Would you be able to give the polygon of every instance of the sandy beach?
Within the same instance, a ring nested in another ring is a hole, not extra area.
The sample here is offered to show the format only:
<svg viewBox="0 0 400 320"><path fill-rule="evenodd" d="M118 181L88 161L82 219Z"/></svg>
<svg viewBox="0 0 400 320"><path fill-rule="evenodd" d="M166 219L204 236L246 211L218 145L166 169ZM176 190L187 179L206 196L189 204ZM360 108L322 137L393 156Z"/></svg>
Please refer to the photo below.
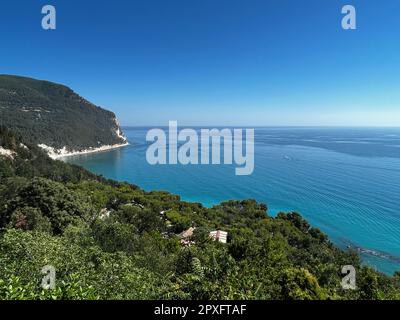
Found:
<svg viewBox="0 0 400 320"><path fill-rule="evenodd" d="M43 144L39 144L38 146L47 152L50 158L55 159L59 159L72 156L88 154L107 151L123 147L129 145L129 142L124 142L126 143L110 145L106 145L96 148L92 148L79 151L70 151L72 152L67 151L65 147L61 149L55 149L51 147L47 146Z"/></svg>

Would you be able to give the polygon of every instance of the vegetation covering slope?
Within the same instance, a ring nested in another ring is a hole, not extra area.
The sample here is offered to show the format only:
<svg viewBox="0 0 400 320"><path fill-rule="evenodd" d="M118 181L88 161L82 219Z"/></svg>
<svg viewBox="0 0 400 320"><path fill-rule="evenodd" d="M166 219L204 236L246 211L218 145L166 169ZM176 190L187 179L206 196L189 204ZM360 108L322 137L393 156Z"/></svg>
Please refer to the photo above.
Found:
<svg viewBox="0 0 400 320"><path fill-rule="evenodd" d="M82 150L103 145L111 145L125 142L118 134L119 127L116 121L115 114L94 105L78 95L69 88L65 86L45 81L41 81L23 77L4 75L0 75L0 125L12 128L14 132L21 134L26 141L37 144L43 144L58 149L65 147L70 151L75 150Z"/></svg>
<svg viewBox="0 0 400 320"><path fill-rule="evenodd" d="M84 170L49 158L38 148L3 128L0 131L0 146L14 154L0 156L0 299L304 299L400 299L400 274L389 277L361 265L357 253L338 250L319 229L312 228L297 212L281 213L275 218L267 216L267 206L252 200L226 202L212 208L206 208L199 204L180 201L179 197L165 192L146 192L135 186L103 179ZM357 272L357 290L343 290L341 286L341 270L343 265L353 265ZM56 285L54 290L46 290L41 287L42 276L41 269L48 264L56 269ZM209 231L218 229L229 231L228 244L213 241L209 236ZM178 234L190 227L196 227L188 245L183 245Z"/></svg>

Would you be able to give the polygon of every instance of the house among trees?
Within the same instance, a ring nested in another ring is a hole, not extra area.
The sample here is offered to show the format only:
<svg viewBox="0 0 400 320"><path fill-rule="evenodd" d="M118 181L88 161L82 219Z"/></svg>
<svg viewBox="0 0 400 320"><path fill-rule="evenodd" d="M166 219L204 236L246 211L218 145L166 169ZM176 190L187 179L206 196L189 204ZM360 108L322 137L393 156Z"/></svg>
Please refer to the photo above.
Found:
<svg viewBox="0 0 400 320"><path fill-rule="evenodd" d="M195 227L190 227L190 228L182 232L178 235L179 239L180 237L181 239L180 243L185 246L189 246L195 243L189 239L193 236L193 233L195 229Z"/></svg>
<svg viewBox="0 0 400 320"><path fill-rule="evenodd" d="M222 243L227 243L228 232L218 230L216 231L211 231L210 233L210 237L214 238L213 239Z"/></svg>

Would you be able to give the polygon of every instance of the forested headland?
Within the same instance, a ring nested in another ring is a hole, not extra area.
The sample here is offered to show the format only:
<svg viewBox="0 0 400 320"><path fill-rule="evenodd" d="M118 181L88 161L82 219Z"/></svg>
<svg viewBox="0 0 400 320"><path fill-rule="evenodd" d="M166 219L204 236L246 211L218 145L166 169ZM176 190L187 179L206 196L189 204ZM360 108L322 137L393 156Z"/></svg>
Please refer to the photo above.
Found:
<svg viewBox="0 0 400 320"><path fill-rule="evenodd" d="M0 75L0 125L10 128L16 133L21 135L25 141L38 145L39 144L58 150L65 148L65 152L77 151L109 145L121 144L125 141L114 113L91 103L66 86L50 82L23 77L7 75Z"/></svg>

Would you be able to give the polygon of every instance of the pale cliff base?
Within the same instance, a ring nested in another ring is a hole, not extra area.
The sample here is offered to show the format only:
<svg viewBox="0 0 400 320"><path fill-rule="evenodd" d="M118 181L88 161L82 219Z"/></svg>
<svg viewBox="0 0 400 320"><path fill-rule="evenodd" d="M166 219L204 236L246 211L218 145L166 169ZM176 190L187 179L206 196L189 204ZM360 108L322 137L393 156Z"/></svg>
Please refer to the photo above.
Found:
<svg viewBox="0 0 400 320"><path fill-rule="evenodd" d="M56 149L48 146L44 144L39 144L38 146L44 150L46 151L50 158L54 159L58 159L71 156L81 155L107 151L123 147L129 145L129 142L124 142L126 143L110 145L106 145L96 148L90 148L85 150L75 151L67 151L66 147L65 147L61 149Z"/></svg>

